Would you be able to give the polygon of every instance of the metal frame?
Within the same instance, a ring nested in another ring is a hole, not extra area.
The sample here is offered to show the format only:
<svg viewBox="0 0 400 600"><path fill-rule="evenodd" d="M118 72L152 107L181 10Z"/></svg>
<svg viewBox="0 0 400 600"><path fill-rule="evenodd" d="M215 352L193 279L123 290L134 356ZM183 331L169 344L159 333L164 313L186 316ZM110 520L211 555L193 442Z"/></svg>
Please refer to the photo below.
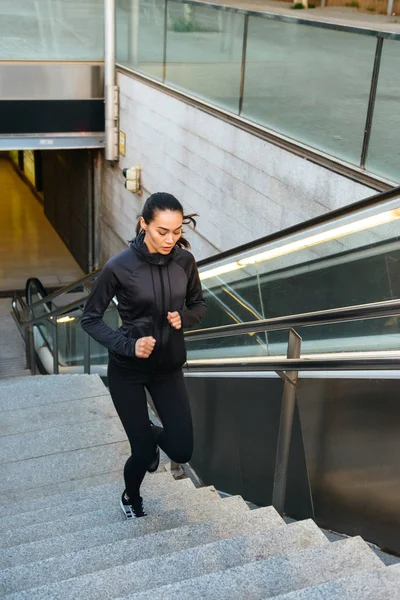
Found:
<svg viewBox="0 0 400 600"><path fill-rule="evenodd" d="M104 67L104 80L105 88L104 92L105 102L105 156L106 160L111 161L118 160L119 156L118 133L118 108L119 104L118 93L118 88L115 83L115 74L116 48L115 44L116 30L116 11L115 0L105 0L104 5L104 36L105 44Z"/></svg>

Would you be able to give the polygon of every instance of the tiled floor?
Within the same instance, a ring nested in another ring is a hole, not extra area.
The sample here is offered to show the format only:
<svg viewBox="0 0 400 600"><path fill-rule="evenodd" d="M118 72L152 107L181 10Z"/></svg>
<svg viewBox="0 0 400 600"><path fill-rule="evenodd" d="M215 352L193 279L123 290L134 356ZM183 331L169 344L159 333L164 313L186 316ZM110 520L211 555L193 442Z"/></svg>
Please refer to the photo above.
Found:
<svg viewBox="0 0 400 600"><path fill-rule="evenodd" d="M82 276L83 272L45 216L43 207L28 187L17 174L8 159L0 157L0 291L8 290L24 290L26 279L30 277L38 277L42 282L44 286L62 286Z"/></svg>

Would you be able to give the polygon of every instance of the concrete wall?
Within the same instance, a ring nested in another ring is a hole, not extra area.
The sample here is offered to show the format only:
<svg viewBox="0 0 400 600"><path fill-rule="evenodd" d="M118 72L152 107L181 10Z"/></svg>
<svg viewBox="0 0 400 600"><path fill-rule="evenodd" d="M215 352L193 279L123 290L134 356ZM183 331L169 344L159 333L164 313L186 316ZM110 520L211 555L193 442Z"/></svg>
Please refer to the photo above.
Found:
<svg viewBox="0 0 400 600"><path fill-rule="evenodd" d="M118 82L120 89L120 128L126 135L126 156L120 158L119 165L104 165L101 210L102 260L104 260L124 247L127 240L132 238L136 221L143 202L152 192L167 191L177 196L187 212L196 212L200 214L197 233L190 232L189 236L195 256L199 259L255 239L371 195L372 190L292 154L125 75L119 73ZM142 164L142 179L144 192L142 199L125 190L121 168Z"/></svg>

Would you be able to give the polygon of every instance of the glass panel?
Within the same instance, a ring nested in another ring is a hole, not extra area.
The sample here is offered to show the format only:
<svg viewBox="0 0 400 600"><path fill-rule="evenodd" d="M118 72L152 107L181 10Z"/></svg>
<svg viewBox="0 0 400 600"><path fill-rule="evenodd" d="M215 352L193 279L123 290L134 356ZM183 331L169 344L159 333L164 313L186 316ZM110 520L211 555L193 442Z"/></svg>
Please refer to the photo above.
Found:
<svg viewBox="0 0 400 600"><path fill-rule="evenodd" d="M0 60L102 60L104 55L103 12L103 2L98 0L30 0L0 0Z"/></svg>
<svg viewBox="0 0 400 600"><path fill-rule="evenodd" d="M80 326L80 321L81 311L75 313L58 319L59 335L59 346L60 362L65 366L84 365L84 347L86 334ZM90 359L93 372L96 372L96 366L108 364L108 350L92 339L90 341ZM104 322L114 329L118 328L120 324L117 310L114 305L110 305L103 317Z"/></svg>
<svg viewBox="0 0 400 600"><path fill-rule="evenodd" d="M395 182L400 182L400 41L390 40L385 40L383 44L382 57L372 127L370 143L367 160L367 169L380 174Z"/></svg>
<svg viewBox="0 0 400 600"><path fill-rule="evenodd" d="M243 110L243 115L290 137L356 164L360 163L362 145L376 44L376 38L339 31L251 16L249 23Z"/></svg>
<svg viewBox="0 0 400 600"><path fill-rule="evenodd" d="M261 245L251 250L202 267L200 271L209 307L208 313L200 328L209 327L261 318L269 318L400 298L400 197L369 209L362 210L276 241ZM304 328L304 339L307 352L358 351L367 347L378 347L385 350L400 349L398 318ZM239 341L237 348L246 346L247 356L286 353L287 331L269 333L263 340L264 347L256 340ZM225 338L218 342L215 356L238 355L232 345L233 338ZM204 342L189 342L190 351L212 349L214 340ZM227 304L226 288L235 290ZM233 311L239 318L232 318Z"/></svg>
<svg viewBox="0 0 400 600"><path fill-rule="evenodd" d="M243 41L244 15L212 8L176 2L168 2L167 64L166 81L175 86L199 97L237 113L239 106L241 67Z"/></svg>
<svg viewBox="0 0 400 600"><path fill-rule="evenodd" d="M165 0L117 0L116 23L116 54L118 63L145 73L157 79L162 79L163 75Z"/></svg>

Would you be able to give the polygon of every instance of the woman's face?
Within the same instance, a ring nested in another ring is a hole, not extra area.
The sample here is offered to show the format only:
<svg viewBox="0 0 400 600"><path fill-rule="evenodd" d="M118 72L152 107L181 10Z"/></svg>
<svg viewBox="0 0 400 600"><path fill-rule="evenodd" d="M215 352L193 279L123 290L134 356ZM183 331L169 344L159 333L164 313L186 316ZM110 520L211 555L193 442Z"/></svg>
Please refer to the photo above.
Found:
<svg viewBox="0 0 400 600"><path fill-rule="evenodd" d="M168 255L182 235L182 225L183 217L180 211L163 210L154 212L154 218L148 225L141 217L141 227L145 232L145 236L144 240L150 253L159 253L164 255Z"/></svg>

